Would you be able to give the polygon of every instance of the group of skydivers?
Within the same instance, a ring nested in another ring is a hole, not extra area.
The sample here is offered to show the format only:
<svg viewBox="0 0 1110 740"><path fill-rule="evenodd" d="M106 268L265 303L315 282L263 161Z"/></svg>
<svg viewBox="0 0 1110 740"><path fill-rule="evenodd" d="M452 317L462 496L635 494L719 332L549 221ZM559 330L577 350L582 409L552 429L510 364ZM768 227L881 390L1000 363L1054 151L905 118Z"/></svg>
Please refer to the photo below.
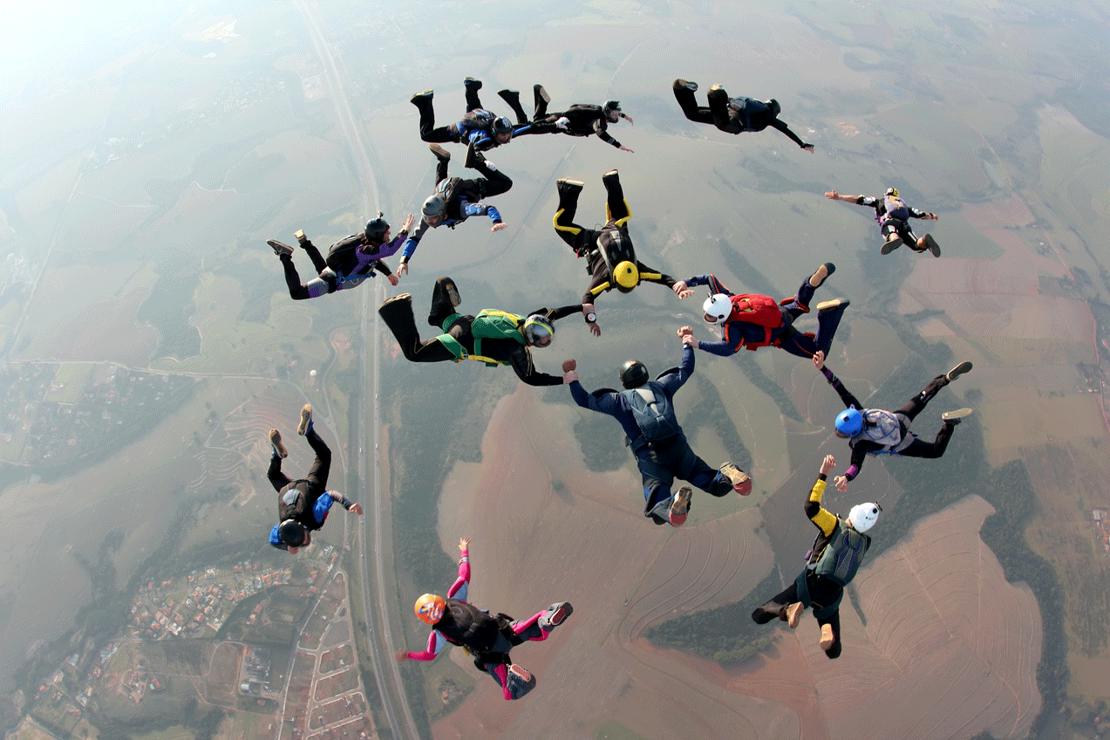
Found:
<svg viewBox="0 0 1110 740"><path fill-rule="evenodd" d="M867 454L935 458L943 455L957 424L973 410L965 408L942 413L943 426L932 442L919 439L909 426L938 391L973 367L965 361L931 380L920 393L896 410L864 407L824 363L849 300L837 298L812 304L816 292L837 269L831 262L822 264L787 298L733 293L711 272L679 281L638 260L628 226L632 215L615 168L601 176L606 193L604 226L591 230L574 222L583 182L567 179L557 180L558 206L552 221L557 234L586 265L589 283L579 302L554 308L541 307L522 315L488 308L472 315L460 313L461 293L452 278L442 276L434 283L428 321L440 334L421 340L409 292L388 298L378 310L409 362L477 361L490 366L510 365L522 381L532 386L568 385L572 399L581 407L614 417L620 423L643 479L644 515L657 525L682 526L691 507L692 487L672 488L676 477L716 497L752 492L751 476L730 461L714 470L693 451L675 415L674 395L694 373L695 348L719 356L771 346L810 360L846 404L835 420L836 436L849 440L850 466L833 480L840 493L859 475ZM534 85L535 112L529 120L515 90L497 93L512 109L517 122L484 109L479 98L480 80L465 79L466 115L450 125L435 127L432 90L419 92L410 99L419 112L419 132L436 159L436 191L423 202L418 226L410 213L395 236L380 212L363 230L332 245L325 258L301 230L294 236L315 267L316 277L303 284L292 261L294 248L277 241L268 242L281 261L291 297L296 301L352 288L379 271L396 286L428 229L456 226L472 216L488 216L494 233L506 227L499 209L483 201L510 189L513 183L483 153L519 137L538 134L595 135L620 150L629 151L608 133L608 125L631 119L614 99L600 105L576 104L561 112L548 112L550 97L542 85ZM643 282L659 283L683 300L705 285L704 321L721 329L720 341L700 341L690 325L676 330L682 345L680 365L653 378L642 361L628 360L618 372L622 390L587 391L578 381L576 360L563 361L561 377L536 370L531 349L551 346L557 320L581 314L591 334L601 334L594 302L607 291L629 292ZM857 504L842 518L821 506L828 476L836 467L835 457L826 454L805 503L805 514L819 530L802 572L790 586L752 612L757 624L780 619L794 629L804 608L811 608L820 626L820 645L830 659L841 655L838 604L870 547L869 531L882 511L877 503ZM414 604L415 615L433 628L423 652L398 652L397 659L434 660L449 643L467 648L478 668L494 677L506 699L519 699L535 686L535 677L509 659L510 650L525 641L543 640L573 612L570 602L559 602L523 621L482 610L468 603L469 539L460 539L458 577L444 595L425 593ZM292 481L280 471L286 451L279 431L269 430L273 452L267 477L279 495L279 523L270 531L270 544L293 553L311 543L311 532L322 528L333 502L358 515L362 506L326 488L331 452L314 430L311 405L304 405L298 429L317 455L307 477ZM814 151L781 121L778 101L731 97L717 84L708 92L708 106L696 105L697 83L680 79L673 82L674 95L687 118L735 134L775 127L805 151ZM883 239L882 255L903 246L939 257L939 247L929 234L918 238L908 223L910 218L935 220L937 215L908 206L894 187L881 196L847 196L831 190L824 196L874 208ZM449 176L447 143L466 144L465 166L481 175L473 180ZM816 332L796 329L795 321L815 309ZM396 274L383 261L401 251Z"/></svg>

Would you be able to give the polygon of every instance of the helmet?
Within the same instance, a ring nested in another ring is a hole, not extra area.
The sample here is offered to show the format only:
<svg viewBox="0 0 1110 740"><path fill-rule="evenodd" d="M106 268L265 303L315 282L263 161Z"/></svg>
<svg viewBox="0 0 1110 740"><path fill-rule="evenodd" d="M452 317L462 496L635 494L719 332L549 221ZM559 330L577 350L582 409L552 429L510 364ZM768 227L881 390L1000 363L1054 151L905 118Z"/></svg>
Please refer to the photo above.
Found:
<svg viewBox="0 0 1110 740"><path fill-rule="evenodd" d="M544 316L538 314L534 314L527 317L523 326L523 333L529 345L533 345L539 347L545 347L551 344L555 330L551 321Z"/></svg>
<svg viewBox="0 0 1110 740"><path fill-rule="evenodd" d="M895 187L888 187L886 191L885 190L885 195L890 197L899 198L900 194L899 190Z"/></svg>
<svg viewBox="0 0 1110 740"><path fill-rule="evenodd" d="M377 217L368 221L366 225L364 233L367 240L371 242L380 243L383 241L386 233L391 226L384 220L382 212L379 211Z"/></svg>
<svg viewBox="0 0 1110 740"><path fill-rule="evenodd" d="M647 383L649 376L646 366L641 362L637 360L628 360L622 365L620 373L620 380L623 387L627 389L637 388Z"/></svg>
<svg viewBox="0 0 1110 740"><path fill-rule="evenodd" d="M639 272L635 263L626 260L619 263L613 268L613 276L618 288L623 291L629 291L636 287L639 283Z"/></svg>
<svg viewBox="0 0 1110 740"><path fill-rule="evenodd" d="M840 434L851 437L859 433L863 427L863 417L859 410L852 408L846 408L836 416L835 427Z"/></svg>
<svg viewBox="0 0 1110 740"><path fill-rule="evenodd" d="M427 624L434 625L439 622L443 615L446 607L446 602L444 598L435 594L426 593L419 597L414 604L414 612L418 619Z"/></svg>
<svg viewBox="0 0 1110 740"><path fill-rule="evenodd" d="M719 324L724 322L732 312L732 303L728 295L722 294L713 294L706 299L703 304L704 317L706 321L711 321Z"/></svg>
<svg viewBox="0 0 1110 740"><path fill-rule="evenodd" d="M865 533L875 524L882 509L879 504L869 502L855 505L850 510L846 521L859 533Z"/></svg>
<svg viewBox="0 0 1110 740"><path fill-rule="evenodd" d="M511 133L513 129L512 123L508 117L502 116L494 119L492 126L492 130L494 134L502 134Z"/></svg>
<svg viewBox="0 0 1110 740"><path fill-rule="evenodd" d="M304 544L307 534L305 527L300 523L292 519L288 519L279 524L279 539L286 545L292 547L299 547Z"/></svg>
<svg viewBox="0 0 1110 740"><path fill-rule="evenodd" d="M621 112L620 102L616 100L607 100L603 106L603 111L607 114L612 111Z"/></svg>
<svg viewBox="0 0 1110 740"><path fill-rule="evenodd" d="M778 117L781 111L781 107L779 103L776 99L771 99L766 102L771 111L774 117Z"/></svg>
<svg viewBox="0 0 1110 740"><path fill-rule="evenodd" d="M441 217L446 215L446 202L441 195L436 194L428 197L422 205L421 210L422 215L426 218L431 217Z"/></svg>

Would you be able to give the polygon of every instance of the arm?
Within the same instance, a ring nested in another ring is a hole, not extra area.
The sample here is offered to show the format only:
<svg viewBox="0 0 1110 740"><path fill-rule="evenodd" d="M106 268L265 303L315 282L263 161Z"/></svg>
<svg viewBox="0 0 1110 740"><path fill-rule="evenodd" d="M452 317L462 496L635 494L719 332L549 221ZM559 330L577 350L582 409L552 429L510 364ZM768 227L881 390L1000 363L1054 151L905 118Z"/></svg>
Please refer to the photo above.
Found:
<svg viewBox="0 0 1110 740"><path fill-rule="evenodd" d="M373 269L388 277L388 276L392 275L392 272L388 266L384 261L380 260L376 260L373 264Z"/></svg>
<svg viewBox="0 0 1110 740"><path fill-rule="evenodd" d="M438 656L447 646L447 641L440 637L436 631L433 629L429 635L426 647L424 651L417 652L411 651L401 653L400 657L418 661L434 661Z"/></svg>
<svg viewBox="0 0 1110 740"><path fill-rule="evenodd" d="M651 282L662 284L672 288L676 283L676 279L664 273L658 271L637 260L637 268L639 271L641 280Z"/></svg>
<svg viewBox="0 0 1110 740"><path fill-rule="evenodd" d="M487 215L494 225L502 223L502 218L497 208L493 205L477 204L464 201L462 211L467 217L482 215Z"/></svg>
<svg viewBox="0 0 1110 740"><path fill-rule="evenodd" d="M422 218L415 232L406 238L403 244L401 262L402 265L406 265L416 250L419 243L426 231L430 228L426 221Z"/></svg>
<svg viewBox="0 0 1110 740"><path fill-rule="evenodd" d="M621 410L620 395L614 391L602 390L591 393L585 390L578 380L575 380L568 385L573 399L579 406L590 410L609 415L614 416Z"/></svg>
<svg viewBox="0 0 1110 740"><path fill-rule="evenodd" d="M727 357L737 353L744 346L744 338L741 331L735 331L730 333L730 337L728 341L723 340L719 341L709 342L698 340L695 346L699 349L718 356Z"/></svg>
<svg viewBox="0 0 1110 740"><path fill-rule="evenodd" d="M849 195L841 194L835 190L825 192L825 197L829 199L853 203L860 205L874 206L874 199L868 196L860 195Z"/></svg>
<svg viewBox="0 0 1110 740"><path fill-rule="evenodd" d="M695 365L695 358L693 348L687 343L683 348L681 362L677 372L671 373L657 380L669 396L673 396L687 381L692 376Z"/></svg>
<svg viewBox="0 0 1110 740"><path fill-rule="evenodd" d="M849 467L845 472L843 477L848 481L854 480L860 473L868 452L872 452L880 450L881 446L868 440L858 440L852 448L851 458Z"/></svg>
<svg viewBox="0 0 1110 740"><path fill-rule="evenodd" d="M804 509L807 516L821 531L826 537L830 537L838 522L838 518L832 513L823 507L821 503L826 488L827 474L836 467L836 459L831 455L826 455L822 462L818 478L813 485L807 498Z"/></svg>
<svg viewBox="0 0 1110 740"><path fill-rule="evenodd" d="M939 217L934 213L925 211L910 206L909 211L911 216L915 218L927 220L938 220Z"/></svg>
<svg viewBox="0 0 1110 740"><path fill-rule="evenodd" d="M390 257L394 255L404 247L407 243L409 234L408 229L402 229L391 241L381 246L377 253L378 257L382 259Z"/></svg>
<svg viewBox="0 0 1110 740"><path fill-rule="evenodd" d="M808 144L800 139L794 132L790 130L786 123L776 118L772 121L770 125L777 130L784 134L794 142L801 148L806 149L813 149L812 145Z"/></svg>
<svg viewBox="0 0 1110 740"><path fill-rule="evenodd" d="M550 321L554 322L560 319L577 314L582 315L582 304L573 304L552 309L543 308L533 312L545 315Z"/></svg>
<svg viewBox="0 0 1110 740"><path fill-rule="evenodd" d="M356 514L362 514L363 512L361 505L349 499L344 495L338 492L332 491L327 491L318 498L314 506L314 516L318 524L322 523L333 502L338 503L346 510Z"/></svg>
<svg viewBox="0 0 1110 740"><path fill-rule="evenodd" d="M547 374L536 370L529 350L525 347L521 347L511 355L511 365L521 381L532 386L544 386L563 385L563 378Z"/></svg>
<svg viewBox="0 0 1110 740"><path fill-rule="evenodd" d="M274 525L270 532L268 540L270 545L281 550L288 550L288 546L281 541L279 530L280 525Z"/></svg>
<svg viewBox="0 0 1110 740"><path fill-rule="evenodd" d="M598 138L616 148L621 149L622 145L608 133L602 121L599 119L594 121L593 126L594 132L598 137Z"/></svg>
<svg viewBox="0 0 1110 740"><path fill-rule="evenodd" d="M864 409L862 405L843 385L840 381L827 366L821 366L820 371L825 378L838 394L845 406L860 409Z"/></svg>
<svg viewBox="0 0 1110 740"><path fill-rule="evenodd" d="M468 587L471 576L468 548L470 541L468 538L461 538L458 547L460 556L458 562L458 571L456 580L447 592L447 598L454 598L463 601L467 601L468 591Z"/></svg>

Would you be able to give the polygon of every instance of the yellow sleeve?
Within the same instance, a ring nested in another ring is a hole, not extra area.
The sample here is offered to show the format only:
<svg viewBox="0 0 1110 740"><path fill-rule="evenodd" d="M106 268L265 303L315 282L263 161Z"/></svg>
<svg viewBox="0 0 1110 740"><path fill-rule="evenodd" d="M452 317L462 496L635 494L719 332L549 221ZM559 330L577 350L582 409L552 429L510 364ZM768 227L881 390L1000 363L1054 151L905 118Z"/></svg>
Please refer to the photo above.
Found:
<svg viewBox="0 0 1110 740"><path fill-rule="evenodd" d="M811 489L807 502L807 510L817 509L810 515L810 519L822 532L827 537L831 535L839 520L836 515L823 507L821 503L826 487L827 481L818 478Z"/></svg>

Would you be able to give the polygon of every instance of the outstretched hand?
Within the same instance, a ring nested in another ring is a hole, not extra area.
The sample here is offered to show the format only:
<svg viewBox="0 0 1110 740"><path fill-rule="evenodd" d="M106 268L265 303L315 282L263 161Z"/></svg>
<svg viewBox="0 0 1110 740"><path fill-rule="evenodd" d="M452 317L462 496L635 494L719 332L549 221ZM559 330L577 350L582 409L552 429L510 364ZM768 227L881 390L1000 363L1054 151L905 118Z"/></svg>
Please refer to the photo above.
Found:
<svg viewBox="0 0 1110 740"><path fill-rule="evenodd" d="M630 125L634 125L634 121L632 117L629 115L625 113L621 113L621 117L628 121Z"/></svg>
<svg viewBox="0 0 1110 740"><path fill-rule="evenodd" d="M935 213L931 212L926 215L926 220L935 221L939 220L939 216Z"/></svg>
<svg viewBox="0 0 1110 740"><path fill-rule="evenodd" d="M672 286L672 290L679 299L683 300L693 295L695 291L687 286L686 281L678 281Z"/></svg>
<svg viewBox="0 0 1110 740"><path fill-rule="evenodd" d="M836 468L836 460L834 455L830 454L826 454L823 459L820 465L820 473L826 475Z"/></svg>
<svg viewBox="0 0 1110 740"><path fill-rule="evenodd" d="M812 153L814 152L815 148L813 144L809 144L807 143L808 144L803 144L801 148L805 151Z"/></svg>
<svg viewBox="0 0 1110 740"><path fill-rule="evenodd" d="M467 537L462 537L459 539L458 548L461 554L467 552L472 539Z"/></svg>
<svg viewBox="0 0 1110 740"><path fill-rule="evenodd" d="M403 222L401 227L401 231L405 232L409 232L414 222L414 215L411 213L409 213Z"/></svg>
<svg viewBox="0 0 1110 740"><path fill-rule="evenodd" d="M588 329L593 336L597 337L601 335L601 327L596 321L588 324Z"/></svg>
<svg viewBox="0 0 1110 740"><path fill-rule="evenodd" d="M403 663L407 658L407 651L402 649L397 651L393 654L394 660L399 663Z"/></svg>
<svg viewBox="0 0 1110 740"><path fill-rule="evenodd" d="M399 276L404 275L408 273L408 266L407 261L403 260L399 264L396 274Z"/></svg>
<svg viewBox="0 0 1110 740"><path fill-rule="evenodd" d="M349 510L352 514L361 515L365 512L361 504L356 502L352 504Z"/></svg>
<svg viewBox="0 0 1110 740"><path fill-rule="evenodd" d="M836 200L839 196L838 191L834 190L830 191L826 191L824 195L827 199L831 199Z"/></svg>
<svg viewBox="0 0 1110 740"><path fill-rule="evenodd" d="M576 359L566 359L562 364L562 369L564 373L571 372L576 370Z"/></svg>
<svg viewBox="0 0 1110 740"><path fill-rule="evenodd" d="M820 371L824 367L825 361L825 353L822 351L818 351L812 356L812 361L816 369Z"/></svg>
<svg viewBox="0 0 1110 740"><path fill-rule="evenodd" d="M397 274L392 274L388 276L388 280L392 286L396 286L399 282L399 278Z"/></svg>
<svg viewBox="0 0 1110 740"><path fill-rule="evenodd" d="M634 153L634 150L626 146L622 145L620 147L619 145L619 150L630 153Z"/></svg>
<svg viewBox="0 0 1110 740"><path fill-rule="evenodd" d="M492 225L490 230L493 232L497 232L502 230L506 228L507 224L503 222L499 222Z"/></svg>
<svg viewBox="0 0 1110 740"><path fill-rule="evenodd" d="M834 478L834 485L836 489L839 493L846 493L848 490L848 480L845 475L841 475Z"/></svg>

